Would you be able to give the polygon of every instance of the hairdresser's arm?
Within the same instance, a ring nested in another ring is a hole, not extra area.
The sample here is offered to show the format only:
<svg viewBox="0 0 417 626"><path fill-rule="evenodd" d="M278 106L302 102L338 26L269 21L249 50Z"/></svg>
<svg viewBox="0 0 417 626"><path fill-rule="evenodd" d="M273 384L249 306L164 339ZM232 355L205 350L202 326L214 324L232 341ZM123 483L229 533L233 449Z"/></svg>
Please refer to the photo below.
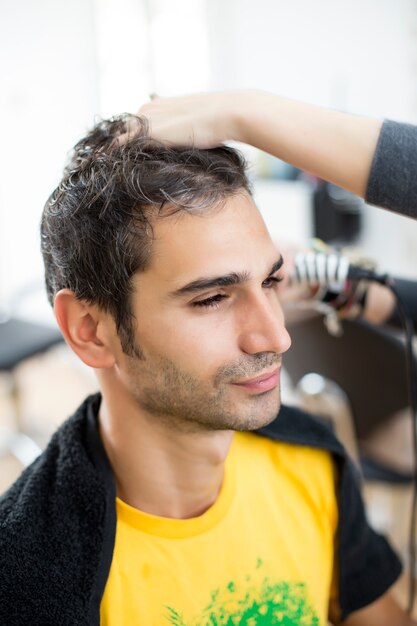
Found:
<svg viewBox="0 0 417 626"><path fill-rule="evenodd" d="M337 616L338 610L331 610L330 618L334 626L417 626L417 622L408 615L397 603L389 592L376 601L364 608L353 613L344 621L340 621Z"/></svg>
<svg viewBox="0 0 417 626"><path fill-rule="evenodd" d="M377 283L371 283L368 288L366 303L362 316L366 320L374 324L382 324L386 322L390 319L394 312L396 304L395 297L390 289Z"/></svg>
<svg viewBox="0 0 417 626"><path fill-rule="evenodd" d="M142 107L139 113L150 118L152 135L159 140L181 145L194 143L197 147L206 148L215 146L226 140L234 140L247 143L347 189L360 196L365 196L370 169L381 128L381 121L343 113L296 101L260 91L243 91L212 94L199 94L176 98L157 98Z"/></svg>

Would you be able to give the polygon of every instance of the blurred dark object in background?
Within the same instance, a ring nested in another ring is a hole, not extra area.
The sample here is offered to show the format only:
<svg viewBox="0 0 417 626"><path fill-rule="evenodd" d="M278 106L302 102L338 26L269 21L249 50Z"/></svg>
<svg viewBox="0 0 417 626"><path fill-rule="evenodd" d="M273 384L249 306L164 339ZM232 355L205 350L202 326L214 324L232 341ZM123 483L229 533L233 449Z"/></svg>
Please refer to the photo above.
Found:
<svg viewBox="0 0 417 626"><path fill-rule="evenodd" d="M343 245L355 243L360 235L362 224L362 216L363 200L357 196L335 185L319 180L313 194L313 220L314 236L324 241L333 245Z"/></svg>
<svg viewBox="0 0 417 626"><path fill-rule="evenodd" d="M0 375L9 377L9 394L13 409L13 415L14 429L7 437L0 440L0 457L11 452L24 466L28 466L41 451L39 447L25 432L21 410L20 393L15 374L16 368L26 360L38 355L63 342L63 338L58 328L34 323L15 317L5 317L0 320Z"/></svg>

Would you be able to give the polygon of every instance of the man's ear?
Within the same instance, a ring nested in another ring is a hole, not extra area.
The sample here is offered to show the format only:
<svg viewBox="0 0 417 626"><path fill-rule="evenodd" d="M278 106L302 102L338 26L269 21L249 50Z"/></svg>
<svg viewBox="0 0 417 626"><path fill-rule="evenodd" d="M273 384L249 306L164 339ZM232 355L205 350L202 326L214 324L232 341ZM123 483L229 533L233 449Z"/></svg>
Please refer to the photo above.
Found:
<svg viewBox="0 0 417 626"><path fill-rule="evenodd" d="M114 339L109 316L104 313L96 306L76 298L75 294L70 289L62 289L56 295L54 301L54 308L57 321L63 335L67 343L80 359L90 367L102 369L113 367L116 360L113 350L114 346Z"/></svg>

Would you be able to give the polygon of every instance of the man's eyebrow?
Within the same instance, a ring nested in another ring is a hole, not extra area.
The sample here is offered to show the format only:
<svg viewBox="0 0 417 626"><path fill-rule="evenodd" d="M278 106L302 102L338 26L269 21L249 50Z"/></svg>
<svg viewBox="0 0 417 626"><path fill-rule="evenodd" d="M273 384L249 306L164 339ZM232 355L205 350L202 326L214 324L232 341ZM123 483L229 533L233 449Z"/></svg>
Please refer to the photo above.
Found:
<svg viewBox="0 0 417 626"><path fill-rule="evenodd" d="M284 259L282 255L280 255L279 259L273 264L268 276L271 276L281 269L284 263Z"/></svg>
<svg viewBox="0 0 417 626"><path fill-rule="evenodd" d="M246 272L232 272L225 275L209 278L200 278L193 281L174 291L169 295L172 297L176 297L199 292L208 289L215 287L222 287L238 285L248 281L251 277L250 273L245 271ZM272 266L268 276L271 276L277 272L282 266L284 262L283 257L281 256Z"/></svg>

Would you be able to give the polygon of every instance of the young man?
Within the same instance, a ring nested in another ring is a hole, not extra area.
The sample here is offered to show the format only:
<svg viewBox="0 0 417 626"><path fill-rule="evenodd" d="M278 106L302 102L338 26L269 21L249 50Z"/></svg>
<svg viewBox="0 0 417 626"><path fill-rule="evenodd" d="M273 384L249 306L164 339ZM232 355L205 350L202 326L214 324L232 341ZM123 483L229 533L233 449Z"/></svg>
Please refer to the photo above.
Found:
<svg viewBox="0 0 417 626"><path fill-rule="evenodd" d="M60 184L45 207L42 223L42 241L48 293L66 341L79 357L97 372L102 393L87 400L56 434L45 452L6 493L1 502L0 622L10 625L103 625L326 624L328 615L334 623L352 626L405 626L414 623L386 592L399 575L401 564L386 542L368 527L354 474L343 450L327 428L300 411L280 406L279 376L283 355L290 344L276 290L282 275L282 258L271 239L253 201L241 157L232 149L171 148L150 139L145 123L128 117L101 123L78 146Z"/></svg>

